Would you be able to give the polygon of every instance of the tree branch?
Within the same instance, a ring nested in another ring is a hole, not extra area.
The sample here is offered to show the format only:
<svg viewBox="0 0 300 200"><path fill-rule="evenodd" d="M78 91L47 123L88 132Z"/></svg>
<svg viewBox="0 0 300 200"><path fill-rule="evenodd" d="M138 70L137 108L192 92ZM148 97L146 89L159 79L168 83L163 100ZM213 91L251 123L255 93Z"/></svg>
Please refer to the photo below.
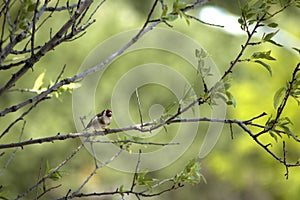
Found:
<svg viewBox="0 0 300 200"><path fill-rule="evenodd" d="M74 14L61 28L44 46L42 46L40 50L26 62L24 66L19 70L15 73L14 73L10 79L4 86L0 88L0 96L4 94L4 92L11 88L15 84L17 80L25 74L28 70L28 69L32 68L35 63L50 50L52 49L60 43L62 37L76 21L81 15L90 5L93 1L91 0L85 0L80 4L78 9ZM35 23L37 19L31 24L31 28ZM44 11L46 7L46 5L45 4L43 9L40 10ZM37 14L37 18L41 15ZM5 54L1 54L4 55L5 57ZM7 52L8 53L11 51Z"/></svg>

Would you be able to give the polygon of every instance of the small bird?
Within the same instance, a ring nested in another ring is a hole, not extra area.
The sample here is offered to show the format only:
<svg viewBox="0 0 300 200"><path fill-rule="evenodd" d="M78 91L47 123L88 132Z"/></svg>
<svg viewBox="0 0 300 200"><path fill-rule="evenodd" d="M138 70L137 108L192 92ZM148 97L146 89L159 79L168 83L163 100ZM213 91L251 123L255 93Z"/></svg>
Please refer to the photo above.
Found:
<svg viewBox="0 0 300 200"><path fill-rule="evenodd" d="M108 109L103 110L103 111L92 118L84 130L86 130L92 127L96 130L102 128L100 129L106 130L110 124L112 119L112 111Z"/></svg>

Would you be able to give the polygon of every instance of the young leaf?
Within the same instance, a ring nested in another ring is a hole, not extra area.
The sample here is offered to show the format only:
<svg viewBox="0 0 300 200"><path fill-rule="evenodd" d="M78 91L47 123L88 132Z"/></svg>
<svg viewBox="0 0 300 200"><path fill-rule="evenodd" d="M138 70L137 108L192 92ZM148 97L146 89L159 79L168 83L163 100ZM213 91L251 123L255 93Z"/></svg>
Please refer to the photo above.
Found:
<svg viewBox="0 0 300 200"><path fill-rule="evenodd" d="M226 91L226 95L228 99L226 103L228 104L226 105L233 105L234 109L236 106L236 102L234 97L230 92Z"/></svg>
<svg viewBox="0 0 300 200"><path fill-rule="evenodd" d="M46 164L46 175L47 175L51 174L49 178L54 181L56 181L62 178L61 171L58 170L54 172L52 171L55 170L50 168L50 165L47 159Z"/></svg>
<svg viewBox="0 0 300 200"><path fill-rule="evenodd" d="M263 37L263 41L268 41L272 39L279 31L278 29L277 31L269 33Z"/></svg>
<svg viewBox="0 0 300 200"><path fill-rule="evenodd" d="M170 13L168 14L164 17L162 18L168 21L175 21L178 17L178 15Z"/></svg>
<svg viewBox="0 0 300 200"><path fill-rule="evenodd" d="M299 139L297 135L296 135L291 131L288 132L289 136L291 136L294 140L299 142Z"/></svg>
<svg viewBox="0 0 300 200"><path fill-rule="evenodd" d="M44 72L42 73L41 73L35 81L34 85L32 89L35 90L39 90L43 84L44 76L45 76L45 72Z"/></svg>
<svg viewBox="0 0 300 200"><path fill-rule="evenodd" d="M275 28L279 25L278 24L273 22L273 23L268 24L267 26L272 27L270 28Z"/></svg>
<svg viewBox="0 0 300 200"><path fill-rule="evenodd" d="M161 15L162 18L166 16L168 11L168 7L169 6L165 5L163 11Z"/></svg>
<svg viewBox="0 0 300 200"><path fill-rule="evenodd" d="M272 131L269 131L270 136L274 138L277 143L278 141L277 135Z"/></svg>
<svg viewBox="0 0 300 200"><path fill-rule="evenodd" d="M52 174L49 178L54 181L56 181L62 178L61 172L59 171L57 171L53 173Z"/></svg>
<svg viewBox="0 0 300 200"><path fill-rule="evenodd" d="M200 172L200 168L201 168L200 164L196 159L192 159L184 169L184 170L179 173L174 177L174 181L179 184L182 183L186 182L191 184L195 184L199 183L202 178L203 180L203 177L201 173Z"/></svg>
<svg viewBox="0 0 300 200"><path fill-rule="evenodd" d="M81 85L80 83L71 83L67 85L64 85L58 89L62 91L61 92L67 91L71 93L73 90L78 88L82 86Z"/></svg>
<svg viewBox="0 0 300 200"><path fill-rule="evenodd" d="M290 118L288 117L284 117L283 119L288 122L288 124L294 125Z"/></svg>
<svg viewBox="0 0 300 200"><path fill-rule="evenodd" d="M119 191L122 197L123 195L124 197L123 191L124 193L124 185L121 185L119 189Z"/></svg>
<svg viewBox="0 0 300 200"><path fill-rule="evenodd" d="M190 25L190 19L183 11L179 11L180 17L185 19L186 23L188 24L186 25Z"/></svg>
<svg viewBox="0 0 300 200"><path fill-rule="evenodd" d="M273 103L274 109L276 109L278 105L278 104L281 100L283 95L285 92L285 87L280 88L277 92L276 92L274 96Z"/></svg>
<svg viewBox="0 0 300 200"><path fill-rule="evenodd" d="M157 179L151 178L147 178L146 175L148 174L148 170L146 168L143 172L139 173L136 180L137 180L137 184L141 186L145 186L149 189L151 190L152 188L152 184L158 181Z"/></svg>
<svg viewBox="0 0 300 200"><path fill-rule="evenodd" d="M257 52L253 53L253 56L252 54L251 58L256 59L262 59L273 60L277 60L270 55L271 54L271 50L268 51L264 52Z"/></svg>
<svg viewBox="0 0 300 200"><path fill-rule="evenodd" d="M255 60L254 62L258 63L264 67L266 69L267 69L271 77L272 75L272 70L270 66L264 62L259 60Z"/></svg>

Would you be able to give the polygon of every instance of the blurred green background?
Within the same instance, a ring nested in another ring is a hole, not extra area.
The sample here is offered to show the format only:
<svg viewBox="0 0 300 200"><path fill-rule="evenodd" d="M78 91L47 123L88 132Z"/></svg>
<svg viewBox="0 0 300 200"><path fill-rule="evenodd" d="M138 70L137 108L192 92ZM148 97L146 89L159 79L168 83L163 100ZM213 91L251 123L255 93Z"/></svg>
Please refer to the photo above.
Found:
<svg viewBox="0 0 300 200"><path fill-rule="evenodd" d="M231 139L229 127L225 125L221 136L212 152L202 160L202 173L208 182L193 186L187 185L179 190L168 193L152 199L208 199L213 200L258 199L269 200L298 199L300 195L299 168L290 168L289 179L284 178L285 168L263 150L245 133L238 128L234 126L234 140ZM33 86L34 81L41 73L45 72L44 86L55 80L62 67L66 64L65 77L71 76L77 72L84 60L95 47L105 40L116 34L141 27L151 6L152 1L128 0L106 1L96 15L96 23L88 29L86 34L78 40L61 45L47 55L24 77L19 81L16 87L21 88L29 88ZM237 102L236 108L228 107L227 117L242 120L251 118L263 112L270 114L274 113L273 106L273 97L275 92L289 80L292 72L299 59L291 50L289 46L281 48L266 44L258 48L252 48L245 55L250 55L255 50L267 50L272 49L272 55L278 59L270 63L273 71L272 78L265 69L258 65L246 63L237 65L232 76L232 86L231 91ZM54 167L63 160L82 142L78 139L39 145L29 146L18 152L8 168L0 179L0 184L6 188L9 196L13 197L35 184L36 180L45 173L45 162L49 163L50 167ZM227 69L230 63L239 52L241 45L245 40L247 36L228 32L223 29L205 25L193 20L189 26L184 20L180 19L172 23L174 29L192 38L201 44L214 61L222 73ZM44 101L27 116L23 139L36 138L63 133L76 132L72 110L72 94L64 93L60 100L54 99ZM143 51L128 55L126 64L116 60L108 69L103 82L99 84L96 92L97 102L95 106L97 112L111 105L110 94L115 82L128 70L136 65L152 62L162 63L175 68L186 63L181 59L177 60L170 55L159 52ZM93 158L86 150L81 150L62 170L62 179L55 181L48 181L49 186L63 184L60 188L48 194L47 199L65 195L68 190L77 188L93 169L94 165ZM120 172L107 167L98 171L83 191L113 191L121 185L130 186L132 174ZM293 36L298 43L292 43L296 47L300 48L299 9L290 8L273 19L278 23L281 31L290 35L281 38L283 45L290 43ZM201 130L206 129L207 123L202 123L193 144L183 156L170 166L150 174L154 177L167 177L172 176L182 169L188 160L196 156L199 143L204 139ZM145 103L144 116L147 116L150 106L156 103L157 97L152 96L160 93L160 105L167 106L169 102L174 101L174 96L163 89L155 86L144 87L140 95L142 102ZM209 5L223 10L225 15L234 14L239 14L239 4L236 0L216 1L210 1ZM32 94L20 93L9 93L1 98L1 110L7 106L28 98ZM290 101L286 113L295 124L294 132L299 134L299 109L296 102ZM53 31L58 29L62 22L69 17L66 13L51 18L46 26L53 27ZM288 143L288 152L294 162L299 158L299 144L292 141ZM21 122L11 130L10 136L3 138L0 143L8 143L14 138L18 138L22 125ZM4 130L9 122L22 113L16 112L1 119L0 129ZM134 120L139 123L136 107L136 102L133 94L130 106ZM272 138L266 136L265 141L274 143L272 150L280 153L281 142L276 143ZM1 166L3 166L13 150L8 150L5 155L1 157ZM5 77L13 72L2 72L0 81L1 85L6 81ZM49 29L45 29L41 37L47 37ZM202 9L197 9L191 13L197 16ZM191 72L182 70L188 78ZM263 118L257 121L263 123L267 118ZM159 27L170 28L162 23ZM119 65L123 66L115 70L112 68ZM114 121L111 127L117 128ZM166 133L162 130L160 134ZM102 199L112 199L108 197Z"/></svg>

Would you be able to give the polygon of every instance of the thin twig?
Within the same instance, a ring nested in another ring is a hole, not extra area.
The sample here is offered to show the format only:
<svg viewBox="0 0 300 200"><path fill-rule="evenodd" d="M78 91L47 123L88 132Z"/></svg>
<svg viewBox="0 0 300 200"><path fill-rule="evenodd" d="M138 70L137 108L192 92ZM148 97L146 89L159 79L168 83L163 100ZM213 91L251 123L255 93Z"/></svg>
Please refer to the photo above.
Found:
<svg viewBox="0 0 300 200"><path fill-rule="evenodd" d="M44 195L49 192L62 186L62 184L58 184L58 185L50 187L42 192L42 193L37 196L36 199L39 199Z"/></svg>
<svg viewBox="0 0 300 200"><path fill-rule="evenodd" d="M103 4L104 4L106 0L102 0L96 7L90 15L86 22L86 25L90 20L91 22L92 18Z"/></svg>
<svg viewBox="0 0 300 200"><path fill-rule="evenodd" d="M69 194L68 198L72 198L72 197L77 195L82 189L96 173L98 169L102 168L106 166L110 163L114 161L123 151L123 149L120 149L119 151L108 160L100 165L96 164L94 169L81 185L80 185L78 189L70 195ZM95 156L94 154L94 158L95 160Z"/></svg>
<svg viewBox="0 0 300 200"><path fill-rule="evenodd" d="M59 11L63 11L75 8L79 5L77 4L78 3L67 6L55 7L57 6L53 7L48 7L44 10L50 12Z"/></svg>
<svg viewBox="0 0 300 200"><path fill-rule="evenodd" d="M252 121L253 121L267 115L268 114L264 112L260 114L259 115L252 118L243 122L246 124L248 123L252 123Z"/></svg>
<svg viewBox="0 0 300 200"><path fill-rule="evenodd" d="M252 38L257 31L257 30L261 25L261 21L257 21L252 30L252 31L248 33L248 37L246 41L242 46L241 44L241 49L239 53L234 60L234 61L231 62L229 67L224 73L220 79L220 81L224 80L224 78L228 76L232 71L233 69L239 61L241 57L242 57Z"/></svg>
<svg viewBox="0 0 300 200"><path fill-rule="evenodd" d="M209 26L213 26L221 28L225 28L224 27L223 25L214 24L203 21L196 17L195 16L186 14L186 16L197 21L201 23Z"/></svg>
<svg viewBox="0 0 300 200"><path fill-rule="evenodd" d="M32 191L47 179L49 178L55 173L62 167L72 158L77 154L82 147L84 147L83 143L82 143L64 160L52 170L52 171L42 178L34 185L28 189L23 193L18 195L16 198L16 200L20 199L27 195L28 194Z"/></svg>
<svg viewBox="0 0 300 200"><path fill-rule="evenodd" d="M180 142L174 142L164 143L150 142L146 142L130 140L89 140L89 142L94 143L105 143L120 144L120 143L123 144L125 143L130 144L149 145L154 146L163 146L176 145L180 145Z"/></svg>
<svg viewBox="0 0 300 200"><path fill-rule="evenodd" d="M99 167L98 164L97 158L94 147L94 143L90 140L89 139L88 137L86 141L87 142L91 143L90 144L93 157L95 165L95 168L98 168Z"/></svg>
<svg viewBox="0 0 300 200"><path fill-rule="evenodd" d="M58 76L57 77L55 83L54 81L55 85L61 78L65 70L66 66L66 63L62 68L62 69Z"/></svg>
<svg viewBox="0 0 300 200"><path fill-rule="evenodd" d="M38 173L37 181L41 178L42 168L43 159L42 157L39 168ZM44 192L45 190L46 192L46 185L44 181L42 188ZM38 196L39 190L39 188L36 188L36 200L39 195Z"/></svg>
<svg viewBox="0 0 300 200"><path fill-rule="evenodd" d="M139 96L137 87L135 91L135 92L137 100L138 108L139 116L140 118L141 128L143 128L143 121L141 109L141 105Z"/></svg>
<svg viewBox="0 0 300 200"><path fill-rule="evenodd" d="M285 176L287 180L289 176L289 167L287 165L286 156L287 158L287 153L285 141L283 141L283 148L282 146L283 152L283 163L285 166L286 171Z"/></svg>
<svg viewBox="0 0 300 200"><path fill-rule="evenodd" d="M49 97L45 98L44 98L36 102L32 105L23 113L16 119L11 123L9 125L2 133L0 136L0 140L5 134L7 134L14 125L19 121L23 120L26 115L30 113L33 108L34 108L40 103L44 100L49 99Z"/></svg>
<svg viewBox="0 0 300 200"><path fill-rule="evenodd" d="M37 18L38 8L37 10L40 0L36 0L38 1L35 4L34 9L34 13L32 21L31 42L31 57L34 57L35 56L34 52L35 46L35 42L36 26Z"/></svg>
<svg viewBox="0 0 300 200"><path fill-rule="evenodd" d="M136 184L136 180L138 176L138 168L141 161L141 152L142 154L141 149L139 149L139 153L138 155L137 162L133 178L131 186L130 191L134 191L133 190Z"/></svg>
<svg viewBox="0 0 300 200"><path fill-rule="evenodd" d="M18 150L18 146L13 152L11 156L10 156L8 160L2 169L0 173L0 178L4 173L5 171L8 167L11 162L15 156ZM19 143L22 139L22 135L23 137L24 129L26 124L26 120L25 122L24 120L23 125L21 129L20 137L19 138Z"/></svg>

